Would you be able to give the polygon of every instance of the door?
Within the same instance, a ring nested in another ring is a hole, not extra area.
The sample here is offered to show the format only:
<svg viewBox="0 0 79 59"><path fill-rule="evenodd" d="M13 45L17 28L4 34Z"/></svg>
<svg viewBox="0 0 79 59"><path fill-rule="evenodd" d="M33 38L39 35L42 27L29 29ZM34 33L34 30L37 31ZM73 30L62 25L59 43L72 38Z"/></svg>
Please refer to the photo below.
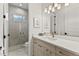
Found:
<svg viewBox="0 0 79 59"><path fill-rule="evenodd" d="M16 46L14 45L24 44L27 40L27 33L28 35L27 31L28 27L27 29L27 11L21 8L16 7L9 4L9 17L10 15L9 20L10 18L9 23L9 31L10 35L9 40L9 47ZM17 9L17 10L16 11L16 9ZM18 10L19 10L19 11L18 12Z"/></svg>
<svg viewBox="0 0 79 59"><path fill-rule="evenodd" d="M3 5L4 4L0 3L0 56L4 55L3 54Z"/></svg>
<svg viewBox="0 0 79 59"><path fill-rule="evenodd" d="M23 19L20 24L21 25L20 32L20 39L24 41L22 42L28 42L28 25L27 16L23 15L23 17L22 15Z"/></svg>

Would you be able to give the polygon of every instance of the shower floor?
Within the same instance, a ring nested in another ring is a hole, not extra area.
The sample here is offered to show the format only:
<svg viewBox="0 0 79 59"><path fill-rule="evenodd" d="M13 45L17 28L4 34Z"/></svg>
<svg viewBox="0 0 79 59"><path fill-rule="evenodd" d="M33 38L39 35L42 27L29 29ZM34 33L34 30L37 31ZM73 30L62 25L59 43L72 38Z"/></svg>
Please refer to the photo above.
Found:
<svg viewBox="0 0 79 59"><path fill-rule="evenodd" d="M28 56L28 43L25 47L24 44L20 44L22 45L17 45L9 48L9 51L8 56Z"/></svg>

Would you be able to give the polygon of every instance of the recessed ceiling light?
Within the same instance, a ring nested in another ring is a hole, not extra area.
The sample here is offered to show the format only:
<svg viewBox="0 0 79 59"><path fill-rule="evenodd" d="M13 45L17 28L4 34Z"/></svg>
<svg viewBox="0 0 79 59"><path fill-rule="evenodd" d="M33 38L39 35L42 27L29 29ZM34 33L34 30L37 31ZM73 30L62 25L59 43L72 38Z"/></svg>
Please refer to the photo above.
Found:
<svg viewBox="0 0 79 59"><path fill-rule="evenodd" d="M20 3L19 6L22 6L22 3Z"/></svg>

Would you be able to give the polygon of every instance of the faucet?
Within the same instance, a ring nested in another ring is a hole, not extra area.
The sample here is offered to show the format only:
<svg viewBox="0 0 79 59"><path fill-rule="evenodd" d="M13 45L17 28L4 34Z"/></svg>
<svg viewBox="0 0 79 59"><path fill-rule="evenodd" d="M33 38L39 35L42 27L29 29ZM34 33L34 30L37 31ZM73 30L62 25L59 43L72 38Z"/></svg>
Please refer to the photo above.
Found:
<svg viewBox="0 0 79 59"><path fill-rule="evenodd" d="M54 33L52 32L50 32L52 36L53 37L54 37Z"/></svg>

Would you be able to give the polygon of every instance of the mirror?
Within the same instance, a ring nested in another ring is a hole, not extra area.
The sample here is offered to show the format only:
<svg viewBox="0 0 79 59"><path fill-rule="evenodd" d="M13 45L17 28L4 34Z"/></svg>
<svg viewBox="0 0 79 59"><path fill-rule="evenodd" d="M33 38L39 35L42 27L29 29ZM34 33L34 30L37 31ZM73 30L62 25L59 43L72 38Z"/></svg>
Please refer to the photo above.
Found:
<svg viewBox="0 0 79 59"><path fill-rule="evenodd" d="M56 19L53 21L52 22L52 28L54 29L51 29L56 31L56 34L60 35L64 35L67 34L69 36L79 36L79 25L78 27L79 23L79 3L70 3L69 6L65 7L62 6L62 8L54 13L56 13L55 16L56 14ZM54 19L54 16L52 16L52 20ZM53 24L53 22L56 23L57 24ZM53 28L55 25L55 29Z"/></svg>

